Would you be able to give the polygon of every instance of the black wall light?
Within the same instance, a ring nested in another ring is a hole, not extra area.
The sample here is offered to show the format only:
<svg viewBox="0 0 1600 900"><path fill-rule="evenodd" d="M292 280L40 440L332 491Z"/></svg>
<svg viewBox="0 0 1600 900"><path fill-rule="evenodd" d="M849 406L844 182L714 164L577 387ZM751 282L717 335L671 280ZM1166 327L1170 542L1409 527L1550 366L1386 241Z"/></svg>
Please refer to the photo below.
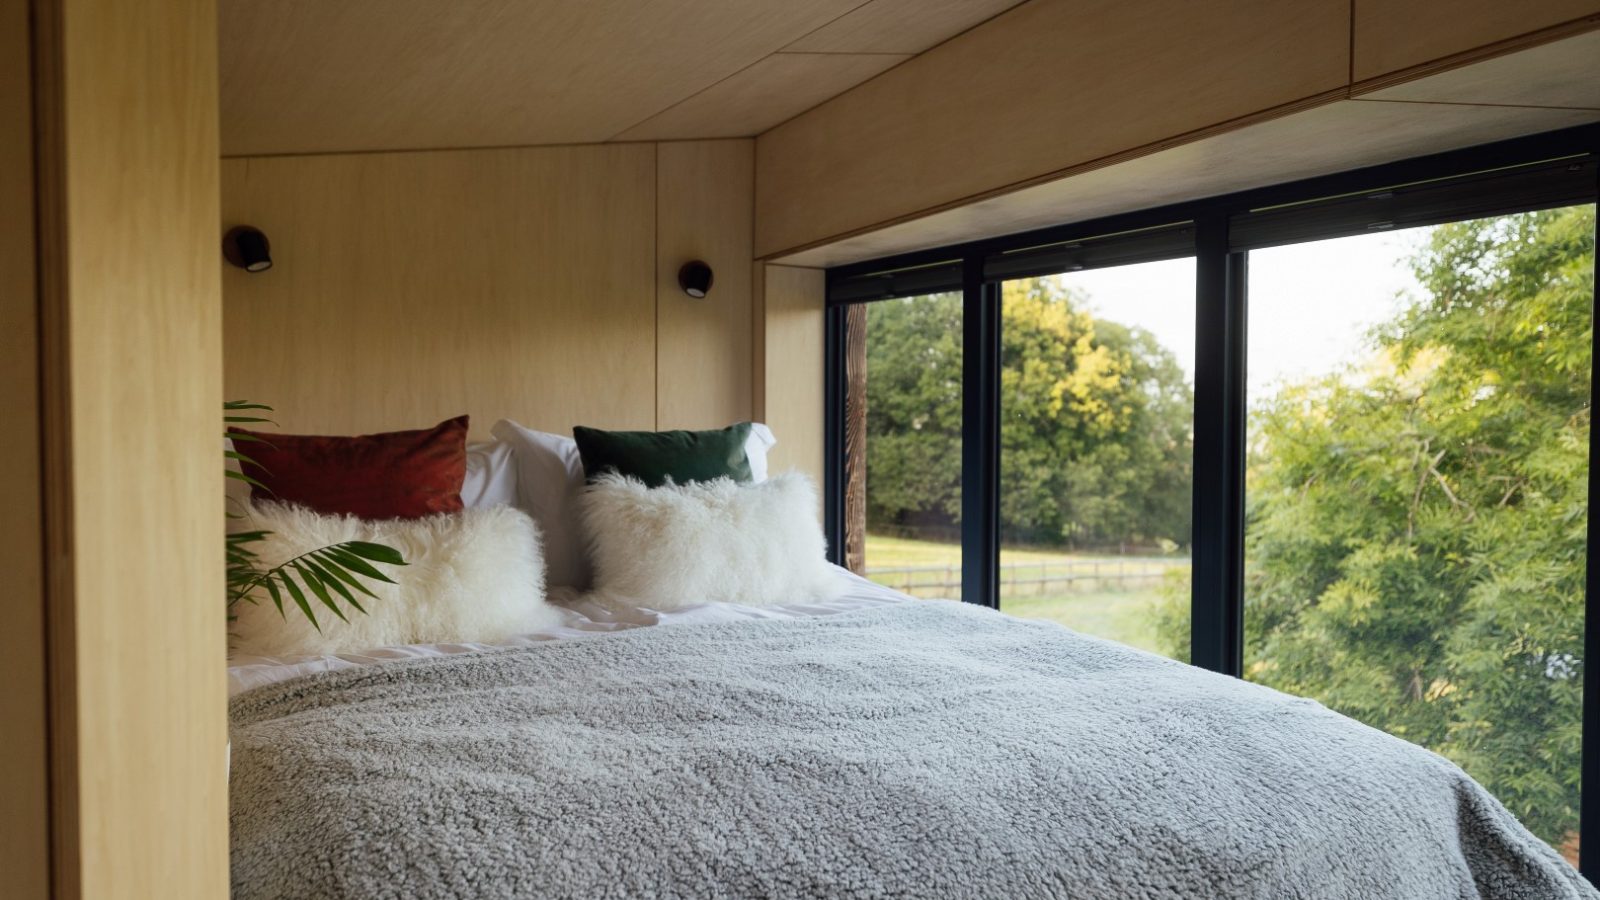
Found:
<svg viewBox="0 0 1600 900"><path fill-rule="evenodd" d="M239 226L229 230L223 237L223 253L228 262L251 273L263 272L272 267L273 263L270 254L270 243L264 234L258 229L248 226Z"/></svg>
<svg viewBox="0 0 1600 900"><path fill-rule="evenodd" d="M695 298L704 298L710 290L713 283L713 272L709 265L702 261L696 260L684 264L680 269L678 275L678 282L681 289L689 296Z"/></svg>

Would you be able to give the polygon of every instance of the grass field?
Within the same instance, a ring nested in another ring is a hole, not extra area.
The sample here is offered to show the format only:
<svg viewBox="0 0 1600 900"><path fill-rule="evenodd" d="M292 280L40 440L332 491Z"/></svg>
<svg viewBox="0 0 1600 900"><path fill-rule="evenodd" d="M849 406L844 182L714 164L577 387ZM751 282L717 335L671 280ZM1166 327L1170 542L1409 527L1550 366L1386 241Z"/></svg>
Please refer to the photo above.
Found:
<svg viewBox="0 0 1600 900"><path fill-rule="evenodd" d="M1002 551L1002 610L1015 616L1053 620L1083 632L1159 652L1154 626L1154 611L1161 598L1159 575L1123 580L1084 577L1096 569L1107 574L1136 571L1157 572L1160 568L1189 565L1187 559L1122 557L1007 548ZM957 596L960 567L960 546L953 544L869 535L866 544L867 577L919 596ZM1065 576L1068 572L1079 573L1079 582L1029 585L1006 583ZM945 570L894 574L874 570L939 566Z"/></svg>

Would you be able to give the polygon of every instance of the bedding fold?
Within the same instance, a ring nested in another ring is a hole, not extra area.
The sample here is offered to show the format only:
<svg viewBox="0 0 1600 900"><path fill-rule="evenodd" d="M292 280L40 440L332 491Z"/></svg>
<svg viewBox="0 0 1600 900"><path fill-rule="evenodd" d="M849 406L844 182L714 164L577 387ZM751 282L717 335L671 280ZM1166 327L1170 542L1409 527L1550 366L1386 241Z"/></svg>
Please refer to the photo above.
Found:
<svg viewBox="0 0 1600 900"><path fill-rule="evenodd" d="M1600 894L1457 767L1440 757L1302 700L1046 624L955 603L925 601L820 617L637 629L587 639L398 662L296 678L243 693L231 702L233 889L237 898L619 897L1394 898L1600 898Z"/></svg>

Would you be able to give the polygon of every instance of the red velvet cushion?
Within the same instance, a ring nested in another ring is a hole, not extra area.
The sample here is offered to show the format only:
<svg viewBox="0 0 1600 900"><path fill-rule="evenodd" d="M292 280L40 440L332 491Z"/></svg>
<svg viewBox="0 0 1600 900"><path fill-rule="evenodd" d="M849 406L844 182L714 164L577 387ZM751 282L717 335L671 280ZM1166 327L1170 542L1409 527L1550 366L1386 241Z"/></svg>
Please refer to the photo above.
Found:
<svg viewBox="0 0 1600 900"><path fill-rule="evenodd" d="M468 416L463 415L428 429L348 437L289 435L235 429L231 431L260 437L260 441L237 442L236 449L260 465L243 464L244 472L267 487L252 487L252 499L295 503L325 514L348 514L364 519L417 518L462 510L460 491L465 477Z"/></svg>

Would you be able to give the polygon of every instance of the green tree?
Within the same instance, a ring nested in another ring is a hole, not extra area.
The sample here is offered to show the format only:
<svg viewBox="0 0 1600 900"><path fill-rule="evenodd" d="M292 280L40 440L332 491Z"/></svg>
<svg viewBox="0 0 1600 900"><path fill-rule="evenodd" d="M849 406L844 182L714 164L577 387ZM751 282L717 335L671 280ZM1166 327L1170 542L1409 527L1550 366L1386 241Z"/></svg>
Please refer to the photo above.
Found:
<svg viewBox="0 0 1600 900"><path fill-rule="evenodd" d="M1009 540L1047 545L1169 541L1187 545L1191 512L1192 432L1192 392L1174 356L1146 331L1095 317L1084 308L1086 298L1049 279L1025 279L1004 285L1001 390L1002 491L1000 497L1002 526Z"/></svg>
<svg viewBox="0 0 1600 900"><path fill-rule="evenodd" d="M1050 278L1007 282L1002 299L1002 529L1008 540L1049 545L1165 541L1187 544L1190 516L1192 393L1176 358L1147 332L1093 317L1080 297ZM867 496L869 529L914 529L957 525L960 517L962 308L960 295L945 294L872 303L867 310Z"/></svg>
<svg viewBox="0 0 1600 900"><path fill-rule="evenodd" d="M940 527L960 522L962 398L962 299L958 293L880 301L867 306L867 516L869 529Z"/></svg>
<svg viewBox="0 0 1600 900"><path fill-rule="evenodd" d="M1578 806L1595 208L1587 206L1445 225L1432 230L1410 263L1425 293L1372 335L1373 360L1331 376L1285 387L1252 409L1247 507L1246 674L1252 680L1307 697L1452 758L1489 788L1538 835L1557 844L1578 827ZM1187 598L1173 591L1162 624L1169 648L1187 654Z"/></svg>

